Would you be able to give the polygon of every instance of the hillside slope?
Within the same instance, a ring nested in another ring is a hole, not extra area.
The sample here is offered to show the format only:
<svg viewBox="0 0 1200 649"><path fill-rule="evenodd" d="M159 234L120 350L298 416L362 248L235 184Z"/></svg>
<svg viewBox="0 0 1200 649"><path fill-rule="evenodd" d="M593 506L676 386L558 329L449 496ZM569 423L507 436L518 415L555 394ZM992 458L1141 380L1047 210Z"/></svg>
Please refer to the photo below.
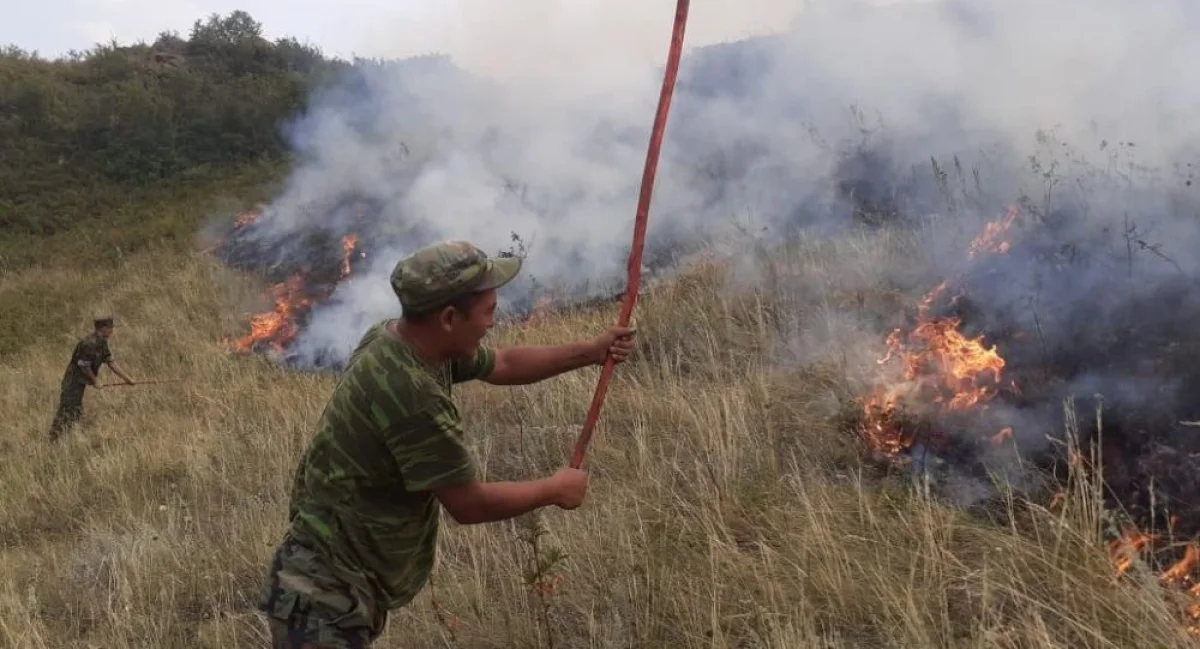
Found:
<svg viewBox="0 0 1200 649"><path fill-rule="evenodd" d="M857 259L863 269L910 254L905 239L882 233L799 245L759 264L756 274L703 263L640 305L641 348L617 373L591 453L592 490L586 506L574 512L549 511L519 522L466 528L447 524L433 587L393 619L381 647L1190 647L1178 618L1151 577L1117 581L1102 541L1104 527L1092 484L1080 481L1054 509L1018 501L991 507L1009 525L929 501L902 476L887 478L861 462L855 436L837 424L841 410L862 388L850 369L864 353L834 318L839 300L887 311L920 296L862 289L869 275L848 276L834 260ZM228 357L217 341L242 330L243 312L261 307L260 287L227 275L206 257L147 252L120 262L113 278L66 270L30 270L0 278L0 296L39 294L52 304L68 285L81 310L116 312L115 354L136 378L181 377L187 382L93 391L87 395L85 423L66 443L51 447L44 436L71 341L66 335L28 345L0 369L0 404L9 415L3 442L8 469L0 475L0 645L15 647L262 647L264 628L250 608L270 553L283 528L290 473L333 382L326 376L287 372L255 358ZM593 370L525 389L468 385L459 393L474 451L489 478L511 478L546 473L566 462L595 383ZM552 341L594 332L616 316L607 310L558 314L497 333L494 341ZM534 546L521 537L534 523L542 527L538 553L566 552L534 590L525 582ZM35 319L49 314L41 302L3 303Z"/></svg>

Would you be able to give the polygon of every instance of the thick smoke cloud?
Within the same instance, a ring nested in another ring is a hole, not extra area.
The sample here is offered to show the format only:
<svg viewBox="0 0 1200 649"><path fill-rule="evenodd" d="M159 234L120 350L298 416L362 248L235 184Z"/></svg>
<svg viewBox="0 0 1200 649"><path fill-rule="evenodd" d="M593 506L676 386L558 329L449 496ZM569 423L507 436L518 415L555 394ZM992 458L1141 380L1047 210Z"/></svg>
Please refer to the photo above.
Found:
<svg viewBox="0 0 1200 649"><path fill-rule="evenodd" d="M675 2L641 2L637 0L529 0L519 3L500 4L486 0L442 0L425 4L438 6L420 21L388 22L364 37L364 46L386 58L406 58L416 53L443 52L450 54L460 67L501 82L565 96L595 95L607 86L627 89L629 72L663 64L668 35L675 8ZM781 31L799 15L805 3L794 0L700 0L691 3L686 42L691 47L745 39L753 35Z"/></svg>
<svg viewBox="0 0 1200 649"><path fill-rule="evenodd" d="M650 265L737 225L772 240L798 227L826 235L852 226L859 211L934 222L943 231L927 240L930 286L944 276L971 272L973 294L985 305L970 325L983 331L999 323L1028 326L1027 289L1046 269L1045 241L1008 257L985 276L962 261L968 240L1024 193L1050 209L1054 232L1098 251L1123 244L1126 212L1146 234L1136 260L1136 280L1156 288L1195 278L1196 200L1184 166L1200 138L1200 87L1191 71L1200 56L1200 5L1184 0L953 1L880 5L845 3L694 3L692 24L760 28L769 14L779 33L689 50L685 58L661 160L651 213ZM293 350L301 363L347 355L366 325L398 311L386 278L400 256L434 239L469 238L492 251L509 247L514 231L530 244L526 278L576 288L621 280L674 3L592 5L546 18L464 0L429 32L448 35L467 68L436 56L366 67L319 95L288 130L302 163L268 210L274 216L252 235L280 258L303 254L296 235L317 230L362 233L369 259L328 303L317 309ZM1043 317L1068 341L1081 321L1117 322L1134 303L1112 294L1113 280L1132 278L1111 249L1104 263L1053 278L1042 290ZM1120 182L1133 163L1163 170L1161 186L1136 178ZM1044 170L1065 175L1047 204ZM1067 157L1085 156L1102 175L1092 175ZM941 184L931 168L932 158L952 177ZM371 206L364 215L346 206L352 198ZM525 293L518 287L505 293L511 307ZM695 28L687 43L705 40Z"/></svg>

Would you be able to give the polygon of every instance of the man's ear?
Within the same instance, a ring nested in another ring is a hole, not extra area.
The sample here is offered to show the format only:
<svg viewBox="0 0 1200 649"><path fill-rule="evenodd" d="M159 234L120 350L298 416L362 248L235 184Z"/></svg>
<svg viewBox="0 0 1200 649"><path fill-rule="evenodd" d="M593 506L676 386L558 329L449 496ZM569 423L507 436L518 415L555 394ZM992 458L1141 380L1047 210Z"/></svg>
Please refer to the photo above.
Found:
<svg viewBox="0 0 1200 649"><path fill-rule="evenodd" d="M438 314L437 319L440 327L445 331L450 331L455 324L457 318L463 318L466 316L460 312L452 305L447 305Z"/></svg>

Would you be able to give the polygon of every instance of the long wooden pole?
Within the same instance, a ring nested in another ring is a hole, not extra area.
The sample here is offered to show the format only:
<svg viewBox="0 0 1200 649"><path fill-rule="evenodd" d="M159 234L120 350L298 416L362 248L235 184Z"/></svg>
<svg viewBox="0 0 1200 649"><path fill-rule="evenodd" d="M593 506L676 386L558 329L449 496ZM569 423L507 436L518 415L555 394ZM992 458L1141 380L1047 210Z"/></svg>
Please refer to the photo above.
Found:
<svg viewBox="0 0 1200 649"><path fill-rule="evenodd" d="M627 286L618 320L618 326L628 326L639 292L642 258L649 208L661 145L678 71L690 0L677 0L673 32L657 110L653 124L640 190L631 249L627 267ZM578 439L570 466L575 469L581 467L615 367L614 361L610 357L603 367L585 422Z"/></svg>

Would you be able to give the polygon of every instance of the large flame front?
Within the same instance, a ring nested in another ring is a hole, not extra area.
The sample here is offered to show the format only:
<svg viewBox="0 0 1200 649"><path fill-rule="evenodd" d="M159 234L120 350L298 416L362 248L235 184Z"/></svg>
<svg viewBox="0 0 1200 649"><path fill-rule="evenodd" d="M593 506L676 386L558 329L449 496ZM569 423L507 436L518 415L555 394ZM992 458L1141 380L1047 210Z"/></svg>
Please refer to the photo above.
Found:
<svg viewBox="0 0 1200 649"><path fill-rule="evenodd" d="M987 344L983 335L971 337L962 333L960 319L953 317L932 317L931 308L945 293L950 282L943 281L926 295L918 306L914 323L908 331L898 327L886 337L887 352L878 362L881 367L899 365L899 372L881 380L864 401L864 423L861 430L869 446L877 453L890 458L898 455L914 445L913 427L904 420L906 416L925 417L985 408L1003 387L1016 388L1015 384L1003 385L1004 360L995 346ZM1200 544L1193 542L1187 545L1183 557L1158 575L1158 582L1182 599L1179 606L1187 631L1200 637L1200 582L1194 574L1200 565ZM1106 545L1117 579L1127 574L1144 553L1151 552L1158 537L1130 526ZM983 231L968 247L969 260L984 254L1006 254L1012 246L1005 236L1016 220L1017 210L1011 206L1002 217L986 225ZM1007 425L987 438L988 443L997 447L1013 437L1014 429ZM1062 507L1065 495L1059 492L1049 505L1051 510Z"/></svg>

